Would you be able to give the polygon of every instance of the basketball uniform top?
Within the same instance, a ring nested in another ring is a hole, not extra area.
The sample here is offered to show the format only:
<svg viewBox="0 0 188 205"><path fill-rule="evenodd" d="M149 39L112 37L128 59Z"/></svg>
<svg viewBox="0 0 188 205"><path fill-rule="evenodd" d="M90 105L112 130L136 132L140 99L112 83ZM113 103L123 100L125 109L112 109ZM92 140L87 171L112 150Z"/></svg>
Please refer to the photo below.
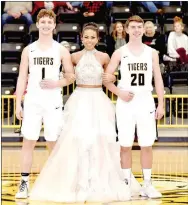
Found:
<svg viewBox="0 0 188 205"><path fill-rule="evenodd" d="M125 45L121 47L121 64L119 69L121 74L121 78L118 84L118 86L120 89L129 91L135 93L143 92L144 91L148 92L153 90L152 81L152 71L153 73L152 64L152 48L146 45L144 45L144 49L143 53L139 56L134 56L130 51L126 44Z"/></svg>
<svg viewBox="0 0 188 205"><path fill-rule="evenodd" d="M44 78L56 81L59 80L60 72L61 59L60 52L61 45L57 42L53 40L52 47L48 49L45 51L40 50L40 49L37 45L37 41L36 41L34 42L28 46L29 48L29 76L28 80L27 93L30 97L37 98L38 101L43 101L47 100L56 101L62 101L61 88L49 89L41 89L40 84L40 83L42 79L42 70L44 67Z"/></svg>

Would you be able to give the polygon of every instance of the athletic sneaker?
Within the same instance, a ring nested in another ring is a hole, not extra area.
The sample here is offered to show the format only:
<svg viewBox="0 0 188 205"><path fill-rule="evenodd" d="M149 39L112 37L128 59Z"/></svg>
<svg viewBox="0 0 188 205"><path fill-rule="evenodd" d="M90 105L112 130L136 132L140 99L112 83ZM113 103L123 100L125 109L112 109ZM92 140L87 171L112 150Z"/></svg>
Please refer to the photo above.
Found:
<svg viewBox="0 0 188 205"><path fill-rule="evenodd" d="M29 182L27 181L21 180L18 192L16 193L15 198L24 199L28 198L29 194Z"/></svg>
<svg viewBox="0 0 188 205"><path fill-rule="evenodd" d="M151 198L161 198L162 196L162 194L154 188L154 186L150 183L146 183L148 184L144 184L141 189L140 194L141 196Z"/></svg>

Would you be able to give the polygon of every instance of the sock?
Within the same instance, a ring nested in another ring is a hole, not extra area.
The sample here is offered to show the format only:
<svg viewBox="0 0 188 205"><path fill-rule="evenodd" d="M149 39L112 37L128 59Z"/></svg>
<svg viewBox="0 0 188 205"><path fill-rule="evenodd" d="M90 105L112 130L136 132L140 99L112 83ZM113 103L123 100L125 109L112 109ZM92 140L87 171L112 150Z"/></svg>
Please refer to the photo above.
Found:
<svg viewBox="0 0 188 205"><path fill-rule="evenodd" d="M151 182L151 169L143 169L143 172L144 184L147 184Z"/></svg>
<svg viewBox="0 0 188 205"><path fill-rule="evenodd" d="M131 178L131 168L126 168L128 169L122 169L123 171L124 177L128 182L128 184L130 184Z"/></svg>
<svg viewBox="0 0 188 205"><path fill-rule="evenodd" d="M29 173L21 173L21 179L25 181L29 181Z"/></svg>

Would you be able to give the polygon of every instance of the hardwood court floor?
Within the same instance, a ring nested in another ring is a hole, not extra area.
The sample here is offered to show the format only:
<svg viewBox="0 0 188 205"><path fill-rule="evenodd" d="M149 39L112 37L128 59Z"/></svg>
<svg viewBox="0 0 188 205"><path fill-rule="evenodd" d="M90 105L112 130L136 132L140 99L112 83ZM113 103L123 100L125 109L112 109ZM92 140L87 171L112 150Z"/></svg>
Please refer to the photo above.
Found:
<svg viewBox="0 0 188 205"><path fill-rule="evenodd" d="M187 147L177 147L173 148L167 147L160 148L159 146L154 148L153 156L154 160L153 165L153 184L163 195L162 199L149 200L145 198L138 197L131 200L132 201L124 202L100 203L87 203L85 204L98 205L139 205L156 205L160 204L165 205L175 205L188 204L188 151ZM17 190L18 185L20 178L20 163L19 159L20 155L20 148L3 148L2 153L2 205L59 205L64 203L30 202L27 198L27 200L15 200L14 196ZM30 186L32 187L33 183L41 169L48 156L47 150L43 148L37 148L34 152L32 172L30 179ZM139 154L140 154L138 150L133 150L133 171L138 181L142 183L142 176L140 171ZM73 205L82 205L77 203Z"/></svg>

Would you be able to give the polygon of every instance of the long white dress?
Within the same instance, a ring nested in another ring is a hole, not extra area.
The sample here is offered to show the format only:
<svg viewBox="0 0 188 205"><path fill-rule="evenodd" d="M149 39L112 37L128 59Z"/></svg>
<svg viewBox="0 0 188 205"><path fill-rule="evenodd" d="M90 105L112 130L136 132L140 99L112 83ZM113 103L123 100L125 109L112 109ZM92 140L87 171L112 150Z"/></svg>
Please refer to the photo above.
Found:
<svg viewBox="0 0 188 205"><path fill-rule="evenodd" d="M62 132L50 156L40 174L36 180L30 195L31 200L62 202L84 202L82 201L93 202L125 201L130 199L130 188L125 184L120 164L120 146L116 143L115 116L115 108L113 104L103 91L102 88L83 88L77 87L68 100L65 106L64 115L64 123ZM90 51L85 50L83 55L75 69L77 84L94 85L102 85L102 77L103 69L99 62L96 60L95 55L96 50ZM140 189L140 185L132 175L131 188L132 195L137 195Z"/></svg>

